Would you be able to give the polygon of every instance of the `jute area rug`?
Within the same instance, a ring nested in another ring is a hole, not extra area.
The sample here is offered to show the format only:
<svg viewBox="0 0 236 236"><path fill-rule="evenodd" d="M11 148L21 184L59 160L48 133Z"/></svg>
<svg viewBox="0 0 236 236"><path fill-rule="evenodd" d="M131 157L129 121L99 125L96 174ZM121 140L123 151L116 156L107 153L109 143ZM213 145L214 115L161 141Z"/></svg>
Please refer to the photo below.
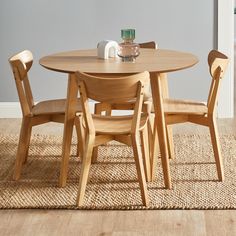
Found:
<svg viewBox="0 0 236 236"><path fill-rule="evenodd" d="M173 190L164 190L162 171L160 160L158 162L156 177L156 181L148 184L150 200L150 207L146 208L142 206L139 187L137 180L135 165L131 148L116 142L112 142L106 145L100 147L99 152L98 162L92 165L89 181L86 190L84 205L81 209L105 209L110 210L115 209L119 210L138 209L236 209L236 136L230 135L223 135L220 139L224 161L225 173L225 182L218 182L215 164L209 135L178 135L174 137L176 158L170 161ZM76 200L81 163L79 158L73 155L76 151L76 140L73 140L72 155L70 160L67 186L64 188L58 188L58 182L61 157L61 148L62 138L57 136L48 136L36 135L32 136L27 165L24 165L21 177L19 181L13 181L12 177L18 138L17 136L9 136L0 135L0 209L32 208L63 209L78 209L75 204Z"/></svg>

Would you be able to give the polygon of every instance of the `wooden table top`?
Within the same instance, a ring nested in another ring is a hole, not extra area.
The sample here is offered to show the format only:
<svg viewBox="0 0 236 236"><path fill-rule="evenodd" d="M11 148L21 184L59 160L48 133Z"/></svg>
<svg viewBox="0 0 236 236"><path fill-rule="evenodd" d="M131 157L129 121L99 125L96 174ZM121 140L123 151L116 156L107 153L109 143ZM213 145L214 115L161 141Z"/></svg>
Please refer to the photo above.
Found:
<svg viewBox="0 0 236 236"><path fill-rule="evenodd" d="M120 58L112 58L105 60L97 58L97 49L90 49L88 50L81 50L64 52L46 56L40 59L39 63L44 67L51 70L68 73L72 73L78 71L89 73L136 73L145 71L154 72L159 72L161 73L175 71L190 67L197 63L199 61L195 55L189 53L177 51L161 49L140 49L140 54L137 58L135 62L122 62Z"/></svg>

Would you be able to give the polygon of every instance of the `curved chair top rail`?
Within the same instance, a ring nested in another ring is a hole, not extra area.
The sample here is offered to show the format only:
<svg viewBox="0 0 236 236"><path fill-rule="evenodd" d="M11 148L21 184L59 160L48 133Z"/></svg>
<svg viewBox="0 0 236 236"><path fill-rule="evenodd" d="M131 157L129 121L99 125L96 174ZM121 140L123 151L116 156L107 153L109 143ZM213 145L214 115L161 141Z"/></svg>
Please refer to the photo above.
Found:
<svg viewBox="0 0 236 236"><path fill-rule="evenodd" d="M215 79L216 75L217 68L221 67L220 68L221 70L220 74L220 78L223 78L225 72L228 64L229 62L229 58L224 54L216 50L211 50L208 56L208 62L211 76Z"/></svg>
<svg viewBox="0 0 236 236"><path fill-rule="evenodd" d="M20 79L23 80L27 73L30 69L33 63L33 57L32 53L29 50L25 50L21 52L17 54L16 54L9 58L9 63L10 63L13 70L14 70L14 67L17 68L20 74Z"/></svg>
<svg viewBox="0 0 236 236"><path fill-rule="evenodd" d="M112 103L112 102L125 101L135 98L137 95L138 82L142 83L144 87L149 86L150 81L149 76L149 72L144 72L128 76L118 77L99 77L87 74L81 72L77 72L76 74L79 80L84 82L87 92L88 97L97 101L103 102L107 102Z"/></svg>

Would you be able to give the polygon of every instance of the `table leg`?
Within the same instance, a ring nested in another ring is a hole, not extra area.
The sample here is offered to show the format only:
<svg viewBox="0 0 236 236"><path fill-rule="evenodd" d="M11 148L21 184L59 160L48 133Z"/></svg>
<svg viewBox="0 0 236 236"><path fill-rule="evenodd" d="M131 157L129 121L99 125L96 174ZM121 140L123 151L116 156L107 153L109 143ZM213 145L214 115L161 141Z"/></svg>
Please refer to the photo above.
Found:
<svg viewBox="0 0 236 236"><path fill-rule="evenodd" d="M168 151L167 140L166 131L165 118L162 99L163 101L162 92L161 79L161 75L158 73L153 73L150 73L151 85L153 101L153 103L155 114L155 122L157 126L157 130L159 142L161 157L163 171L165 187L169 189L171 188L171 181L169 165ZM158 144L156 143L155 142L154 146ZM154 160L155 157L151 158Z"/></svg>
<svg viewBox="0 0 236 236"><path fill-rule="evenodd" d="M78 88L76 76L75 74L69 74L68 82L67 95L66 108L65 112L64 131L63 135L62 154L61 166L59 182L59 187L64 187L66 184L68 168L69 159L71 146L72 135L73 131L74 121L76 110L76 105L78 93Z"/></svg>
<svg viewBox="0 0 236 236"><path fill-rule="evenodd" d="M169 158L173 158L172 159L175 157L174 148L173 135L172 126L168 126L166 127L168 147L168 152ZM165 98L169 98L169 90L168 85L167 74L165 73L161 73L160 75L161 79L162 97Z"/></svg>

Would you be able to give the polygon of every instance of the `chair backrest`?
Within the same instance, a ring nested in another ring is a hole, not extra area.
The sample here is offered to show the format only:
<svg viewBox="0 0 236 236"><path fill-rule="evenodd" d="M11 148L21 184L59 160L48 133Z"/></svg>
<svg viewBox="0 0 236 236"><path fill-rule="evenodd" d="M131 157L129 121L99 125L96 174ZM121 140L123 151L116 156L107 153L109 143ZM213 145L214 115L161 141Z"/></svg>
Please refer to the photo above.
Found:
<svg viewBox="0 0 236 236"><path fill-rule="evenodd" d="M30 69L32 65L33 61L33 56L31 52L27 50L25 50L9 58L9 62L11 66L14 76L18 94L20 102L23 115L23 116L27 116L32 115L32 107L34 106L34 102L32 93L30 85L28 78L28 72Z"/></svg>
<svg viewBox="0 0 236 236"><path fill-rule="evenodd" d="M144 72L128 76L118 77L99 77L87 74L80 72L75 72L78 79L78 83L80 94L85 123L89 131L90 132L94 132L94 128L91 115L89 111L88 98L92 99L99 102L112 103L110 104L117 103L127 101L136 98L134 113L135 120L132 121L138 126L140 121L140 115L142 110L143 98L145 88L149 86L150 82L149 74L148 72Z"/></svg>
<svg viewBox="0 0 236 236"><path fill-rule="evenodd" d="M145 87L149 86L150 81L149 80L149 73L145 72L128 76L118 77L112 77L112 75L109 77L102 77L94 76L80 72L77 72L77 77L78 75L79 80L84 82L86 89L87 97L96 101L100 102L113 103L111 104L127 101L137 97L137 82L140 81L144 84Z"/></svg>
<svg viewBox="0 0 236 236"><path fill-rule="evenodd" d="M157 49L157 45L155 41L151 41L149 42L139 43L140 48L144 48Z"/></svg>
<svg viewBox="0 0 236 236"><path fill-rule="evenodd" d="M215 109L219 88L220 82L224 75L229 61L228 57L222 53L216 50L212 50L208 55L208 59L209 71L212 78L212 80L207 102L208 110L208 114L213 114Z"/></svg>

